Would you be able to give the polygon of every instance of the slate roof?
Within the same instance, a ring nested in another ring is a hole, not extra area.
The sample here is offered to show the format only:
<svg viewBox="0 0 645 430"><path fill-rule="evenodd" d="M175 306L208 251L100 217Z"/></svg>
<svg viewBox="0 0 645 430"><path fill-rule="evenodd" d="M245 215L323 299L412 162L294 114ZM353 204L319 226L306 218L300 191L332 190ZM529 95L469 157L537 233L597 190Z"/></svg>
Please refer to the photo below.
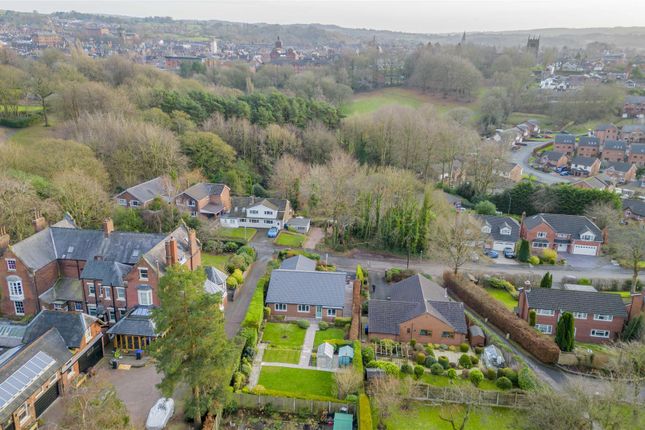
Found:
<svg viewBox="0 0 645 430"><path fill-rule="evenodd" d="M129 335L136 336L155 337L158 335L151 314L152 307L146 306L138 306L133 308L122 318L107 331L108 334L119 335Z"/></svg>
<svg viewBox="0 0 645 430"><path fill-rule="evenodd" d="M226 281L227 275L215 267L207 266L205 269L206 276L207 278L204 284L205 291L210 294L214 294L218 293L225 294L227 293Z"/></svg>
<svg viewBox="0 0 645 430"><path fill-rule="evenodd" d="M569 234L577 239L583 233L588 230L594 233L597 242L602 242L602 232L590 219L584 216L576 215L554 214L541 213L525 218L524 222L528 229L532 229L542 223L546 223L554 229L556 233L560 233Z"/></svg>
<svg viewBox="0 0 645 430"><path fill-rule="evenodd" d="M581 136L579 140L579 146L581 146L598 147L600 143L600 139L596 137L592 136Z"/></svg>
<svg viewBox="0 0 645 430"><path fill-rule="evenodd" d="M0 404L0 422L6 422L13 412L29 398L71 358L72 354L67 347L64 340L56 328L51 328L44 334L27 345L14 352L10 358L3 362L0 368L0 381L5 381L13 375L24 365L41 352L45 354L48 358L52 359L56 362L49 367L39 376L30 383L11 400L5 404Z"/></svg>
<svg viewBox="0 0 645 430"><path fill-rule="evenodd" d="M594 157L590 157L576 156L571 161L571 165L580 165L590 167L595 163L598 159Z"/></svg>
<svg viewBox="0 0 645 430"><path fill-rule="evenodd" d="M231 197L231 208L230 212L222 216L225 218L253 218L252 216L248 216L245 209L247 209L261 204L278 211L277 219L283 220L288 206L288 200L284 199L270 198L259 198L252 196L247 197Z"/></svg>
<svg viewBox="0 0 645 430"><path fill-rule="evenodd" d="M169 179L160 176L128 188L116 196L117 198L127 192L143 204L147 203L157 197L160 197L167 202L172 200L172 195Z"/></svg>
<svg viewBox="0 0 645 430"><path fill-rule="evenodd" d="M634 154L645 154L645 143L643 144L636 144L636 143L631 145L631 153Z"/></svg>
<svg viewBox="0 0 645 430"><path fill-rule="evenodd" d="M626 125L622 127L621 132L624 133L630 133L634 132L639 131L645 132L645 125L637 124L633 124L631 125Z"/></svg>
<svg viewBox="0 0 645 430"><path fill-rule="evenodd" d="M617 127L613 124L606 123L604 124L600 124L597 126L596 126L595 130L599 131L603 131L611 129L616 129Z"/></svg>
<svg viewBox="0 0 645 430"><path fill-rule="evenodd" d="M570 134L557 134L555 137L554 142L557 144L575 144L575 136Z"/></svg>
<svg viewBox="0 0 645 430"><path fill-rule="evenodd" d="M280 269L285 270L315 271L317 262L314 260L301 255L297 255L286 259L280 264Z"/></svg>
<svg viewBox="0 0 645 430"><path fill-rule="evenodd" d="M629 95L625 97L625 103L636 104L645 104L645 96L641 96Z"/></svg>
<svg viewBox="0 0 645 430"><path fill-rule="evenodd" d="M23 343L29 343L42 335L54 326L63 338L68 348L80 348L86 329L99 319L80 312L67 312L47 310L43 310L35 316L33 320L29 323L23 338Z"/></svg>
<svg viewBox="0 0 645 430"><path fill-rule="evenodd" d="M327 272L292 270L277 269L272 271L266 299L266 303L306 304L323 306L329 308L343 309L345 302L345 288L347 284L347 274L342 272Z"/></svg>
<svg viewBox="0 0 645 430"><path fill-rule="evenodd" d="M296 217L289 219L288 224L289 226L302 227L308 227L310 224L310 220L309 218L299 217Z"/></svg>
<svg viewBox="0 0 645 430"><path fill-rule="evenodd" d="M39 296L39 299L45 303L53 303L57 301L73 301L80 302L84 301L83 291L81 282L79 279L64 277L66 278L59 278L54 285Z"/></svg>
<svg viewBox="0 0 645 430"><path fill-rule="evenodd" d="M604 150L626 151L627 147L627 146L626 142L619 140L606 140L604 144Z"/></svg>
<svg viewBox="0 0 645 430"><path fill-rule="evenodd" d="M467 326L464 313L463 303L454 301L447 297L445 289L421 275L417 274L392 285L389 290L389 300L373 299L368 302L368 325L370 333L376 333L399 334L399 324L426 313L430 314L452 327L456 332L466 334Z"/></svg>
<svg viewBox="0 0 645 430"><path fill-rule="evenodd" d="M551 161L556 162L562 158L565 154L561 152L557 151L547 151L543 152L541 157L547 159Z"/></svg>
<svg viewBox="0 0 645 430"><path fill-rule="evenodd" d="M490 236L496 241L517 242L520 236L520 226L518 222L511 217L484 215L477 216L482 220L483 224L491 228ZM511 231L511 235L502 235L501 231L504 227L508 227Z"/></svg>
<svg viewBox="0 0 645 430"><path fill-rule="evenodd" d="M543 288L536 288L526 291L527 302L529 307L533 309L559 310L573 312L582 312L590 314L600 314L613 315L619 317L627 317L627 313L625 305L619 295L606 293L557 289Z"/></svg>
<svg viewBox="0 0 645 430"><path fill-rule="evenodd" d="M471 337L478 336L484 337L485 336L483 331L480 327L476 325L473 325L469 327L469 334Z"/></svg>
<svg viewBox="0 0 645 430"><path fill-rule="evenodd" d="M213 195L221 195L227 185L219 183L198 183L183 191L184 195L185 194L196 200L200 200L206 197Z"/></svg>
<svg viewBox="0 0 645 430"><path fill-rule="evenodd" d="M590 177L582 179L573 183L572 185L585 184L591 188L594 189L598 189L603 190L608 187L608 183L597 177L593 176L594 177Z"/></svg>
<svg viewBox="0 0 645 430"><path fill-rule="evenodd" d="M645 216L645 201L638 199L626 199L622 201L623 209L629 209L633 213L640 216Z"/></svg>
<svg viewBox="0 0 645 430"><path fill-rule="evenodd" d="M123 286L124 282L123 278L131 271L132 267L115 261L99 260L90 260L86 262L80 277L82 279L99 280L102 285L118 287Z"/></svg>
<svg viewBox="0 0 645 430"><path fill-rule="evenodd" d="M633 165L632 163L622 162L607 162L605 165L605 170L610 170L610 169L616 172L620 172L625 173L629 171L632 167Z"/></svg>

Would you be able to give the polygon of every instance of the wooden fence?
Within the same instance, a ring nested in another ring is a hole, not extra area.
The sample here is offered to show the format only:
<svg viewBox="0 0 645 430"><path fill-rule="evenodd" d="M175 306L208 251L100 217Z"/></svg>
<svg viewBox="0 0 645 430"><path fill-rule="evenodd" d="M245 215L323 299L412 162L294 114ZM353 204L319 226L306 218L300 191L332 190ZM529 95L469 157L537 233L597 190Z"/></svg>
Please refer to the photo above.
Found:
<svg viewBox="0 0 645 430"><path fill-rule="evenodd" d="M275 410L284 413L290 413L307 412L313 414L319 414L325 411L331 413L339 412L344 408L351 413L355 412L355 403L341 403L329 401L302 399L264 395L257 395L245 393L234 393L234 398L239 408L252 409L260 409L264 408L268 405Z"/></svg>
<svg viewBox="0 0 645 430"><path fill-rule="evenodd" d="M429 401L445 403L468 403L492 407L521 408L527 408L530 406L528 397L526 393L518 391L493 391L477 390L466 395L460 390L448 387L438 387L425 384L417 384L410 395L412 399L420 401Z"/></svg>

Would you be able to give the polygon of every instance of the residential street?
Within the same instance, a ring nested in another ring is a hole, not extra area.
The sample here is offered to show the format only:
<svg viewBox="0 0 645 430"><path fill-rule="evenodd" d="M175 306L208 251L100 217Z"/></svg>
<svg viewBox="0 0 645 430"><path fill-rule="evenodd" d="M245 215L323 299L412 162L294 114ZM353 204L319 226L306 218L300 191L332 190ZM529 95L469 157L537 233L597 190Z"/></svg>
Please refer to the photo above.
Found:
<svg viewBox="0 0 645 430"><path fill-rule="evenodd" d="M537 177L538 181L543 183L552 184L563 182L567 182L565 178L555 174L546 173L532 168L529 164L529 159L534 148L540 145L544 144L544 142L526 142L528 146L520 146L518 150L511 152L511 161L518 164L522 167L524 174Z"/></svg>

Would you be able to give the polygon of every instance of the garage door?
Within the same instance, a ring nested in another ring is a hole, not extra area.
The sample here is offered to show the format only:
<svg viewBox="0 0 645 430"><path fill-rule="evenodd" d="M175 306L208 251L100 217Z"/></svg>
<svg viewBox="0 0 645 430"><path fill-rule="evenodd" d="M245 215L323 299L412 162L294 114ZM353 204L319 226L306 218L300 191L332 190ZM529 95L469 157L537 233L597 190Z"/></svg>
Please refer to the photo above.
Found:
<svg viewBox="0 0 645 430"><path fill-rule="evenodd" d="M36 417L38 417L55 401L59 394L58 387L58 383L56 382L44 393L36 400L34 405L36 414Z"/></svg>
<svg viewBox="0 0 645 430"><path fill-rule="evenodd" d="M597 246L581 245L574 245L573 252L573 254L580 255L590 255L595 256L597 251Z"/></svg>
<svg viewBox="0 0 645 430"><path fill-rule="evenodd" d="M92 345L83 355L78 361L79 365L79 371L84 372L90 367L94 366L103 356L103 351L101 341L99 340Z"/></svg>
<svg viewBox="0 0 645 430"><path fill-rule="evenodd" d="M511 242L507 242L495 241L493 245L493 250L501 252L507 247L511 247L513 250L515 246L515 244Z"/></svg>

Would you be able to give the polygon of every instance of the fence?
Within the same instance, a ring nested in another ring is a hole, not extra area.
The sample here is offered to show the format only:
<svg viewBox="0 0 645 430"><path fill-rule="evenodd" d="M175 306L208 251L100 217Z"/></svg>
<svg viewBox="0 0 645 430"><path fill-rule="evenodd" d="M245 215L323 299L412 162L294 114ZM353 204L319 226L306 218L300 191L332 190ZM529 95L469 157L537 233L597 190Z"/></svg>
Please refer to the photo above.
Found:
<svg viewBox="0 0 645 430"><path fill-rule="evenodd" d="M492 407L525 408L529 408L529 400L526 393L515 391L506 392L477 390L465 393L461 390L447 387L438 387L425 384L418 384L413 390L411 394L411 399L422 401L430 401L446 403L467 403Z"/></svg>
<svg viewBox="0 0 645 430"><path fill-rule="evenodd" d="M339 403L331 401L326 401L280 397L265 395L257 395L245 393L234 393L234 398L239 408L250 409L260 409L264 408L268 405L278 412L289 413L307 412L313 414L319 414L323 412L336 413L344 409L354 414L355 408L355 403Z"/></svg>

